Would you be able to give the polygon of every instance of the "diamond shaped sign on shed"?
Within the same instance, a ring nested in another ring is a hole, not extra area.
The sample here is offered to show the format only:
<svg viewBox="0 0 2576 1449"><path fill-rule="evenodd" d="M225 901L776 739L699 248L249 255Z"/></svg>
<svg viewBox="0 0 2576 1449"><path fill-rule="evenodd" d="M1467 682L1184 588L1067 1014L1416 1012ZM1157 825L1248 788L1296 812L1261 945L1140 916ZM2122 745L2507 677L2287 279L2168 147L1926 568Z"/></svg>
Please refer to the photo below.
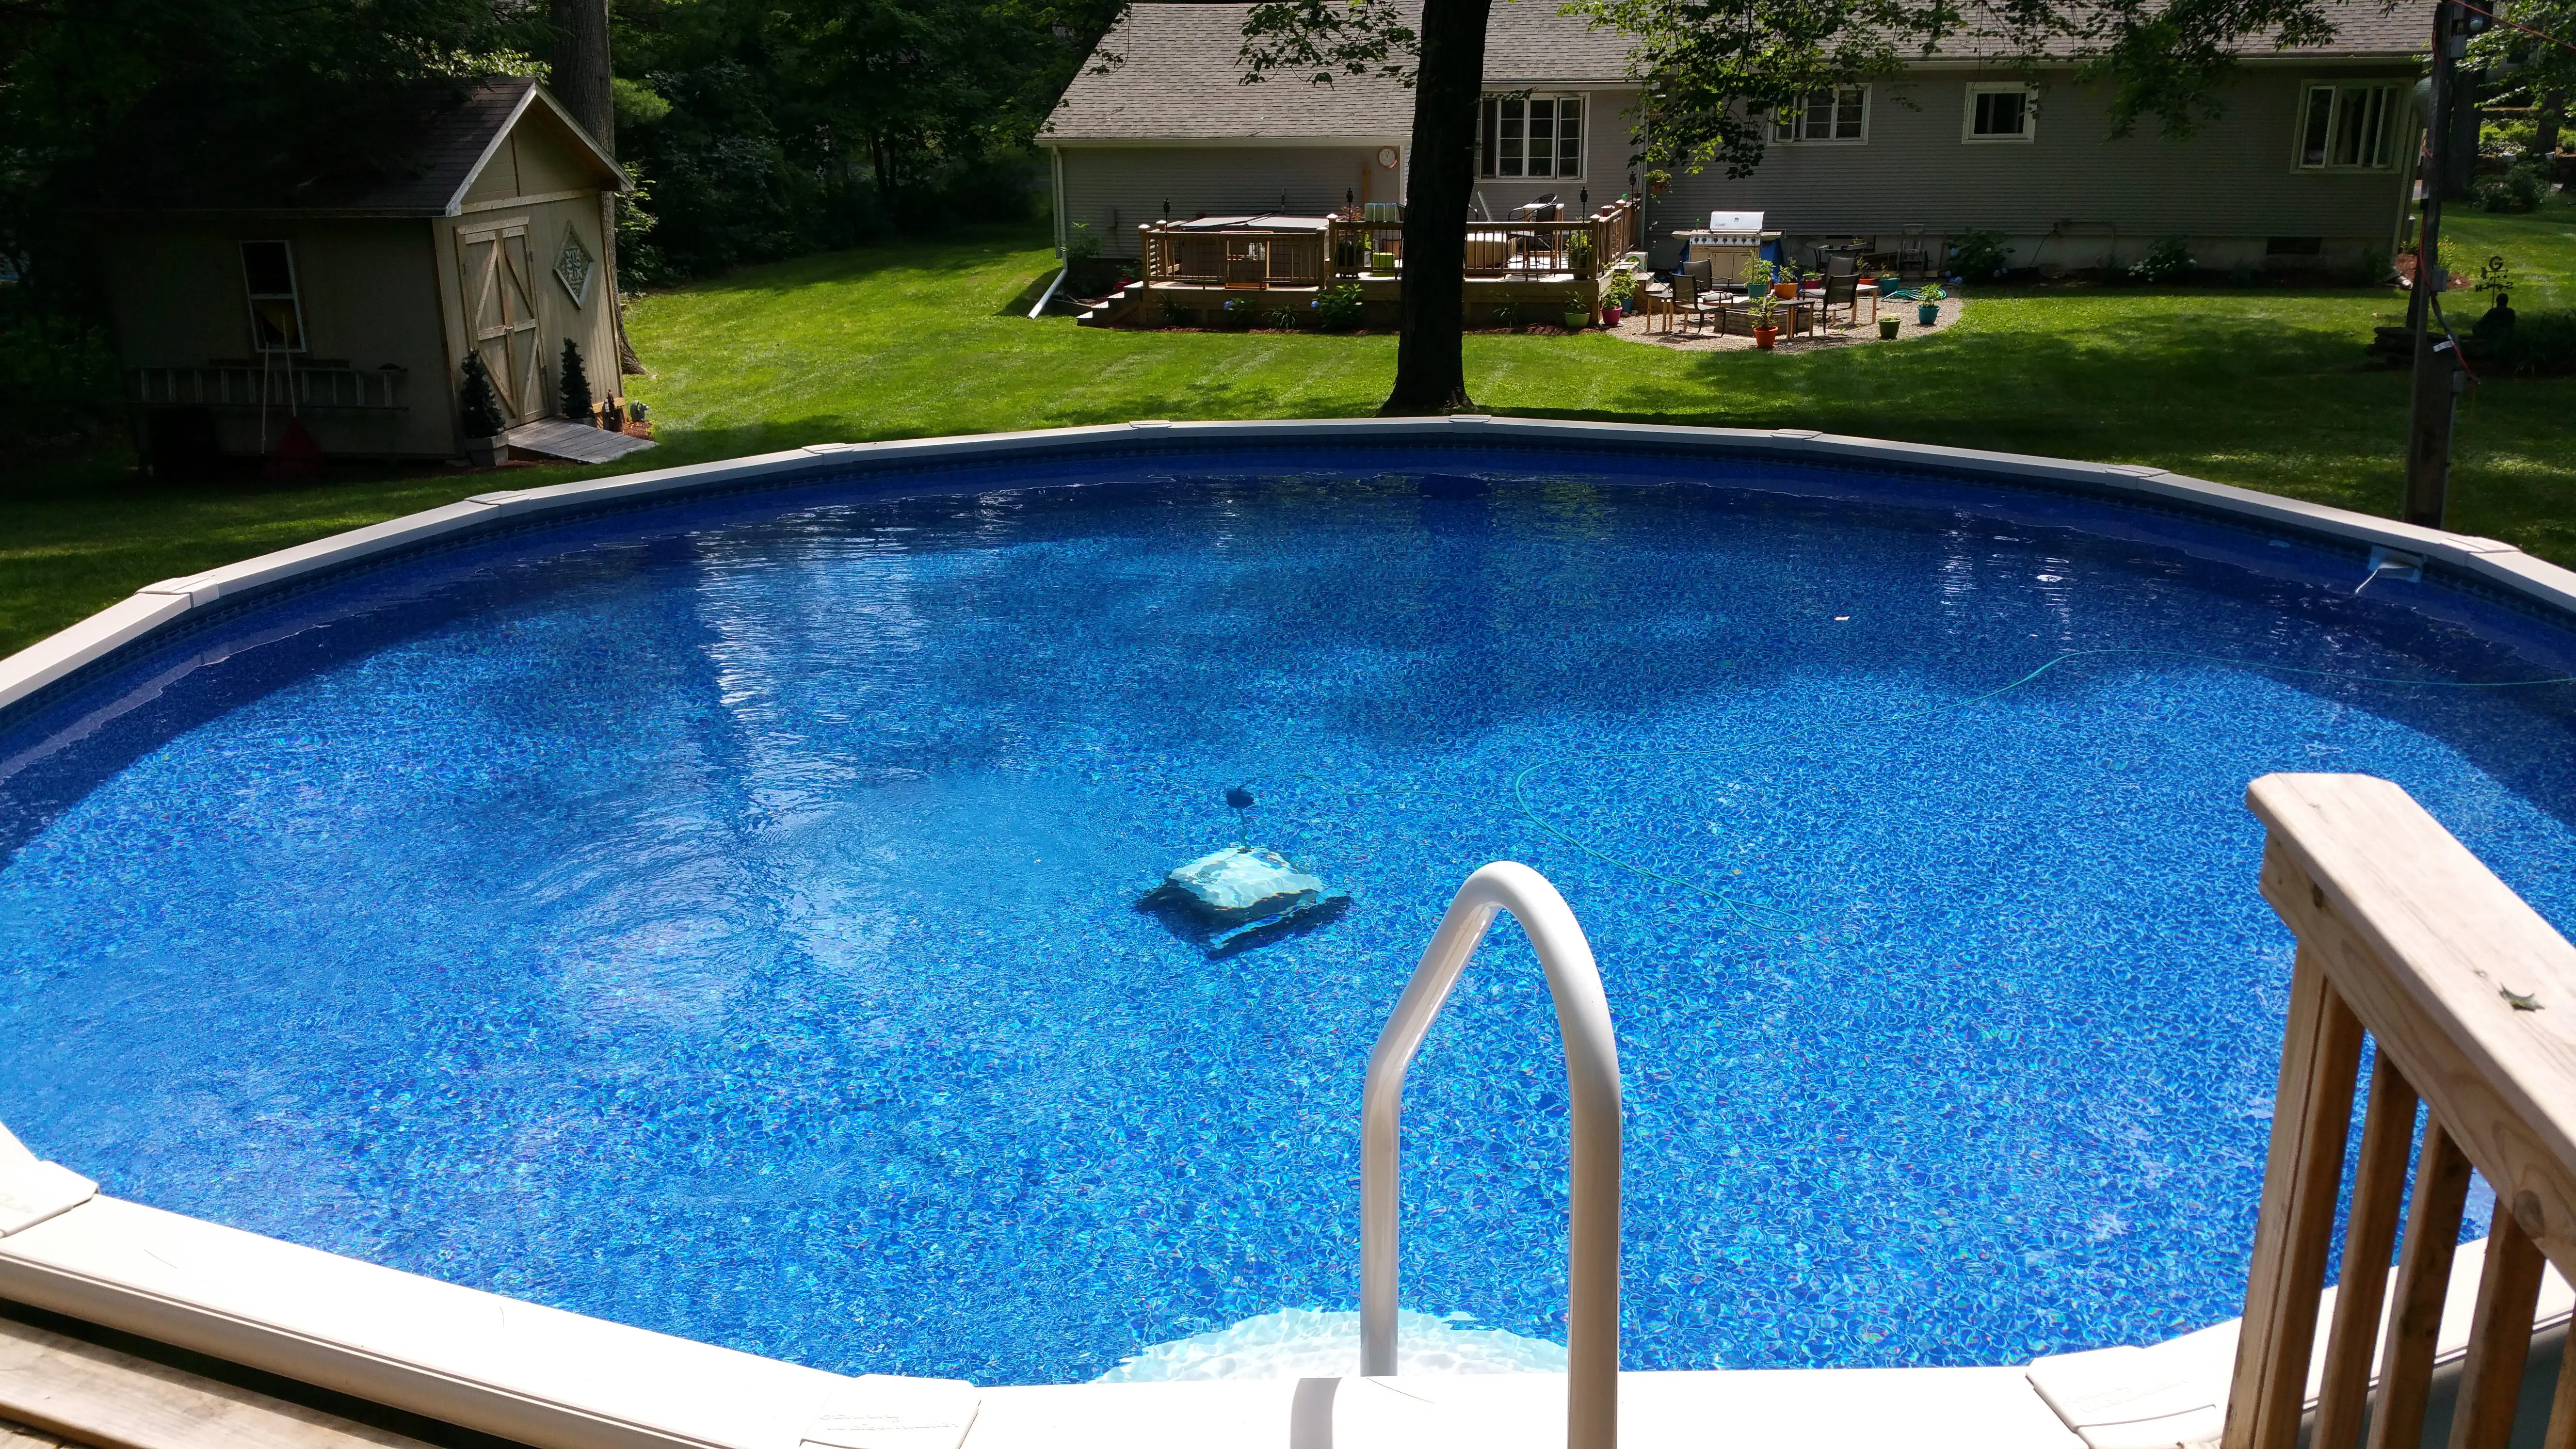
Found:
<svg viewBox="0 0 2576 1449"><path fill-rule="evenodd" d="M567 225L562 245L554 264L554 273L577 306L586 305L587 293L598 264L573 227Z"/></svg>

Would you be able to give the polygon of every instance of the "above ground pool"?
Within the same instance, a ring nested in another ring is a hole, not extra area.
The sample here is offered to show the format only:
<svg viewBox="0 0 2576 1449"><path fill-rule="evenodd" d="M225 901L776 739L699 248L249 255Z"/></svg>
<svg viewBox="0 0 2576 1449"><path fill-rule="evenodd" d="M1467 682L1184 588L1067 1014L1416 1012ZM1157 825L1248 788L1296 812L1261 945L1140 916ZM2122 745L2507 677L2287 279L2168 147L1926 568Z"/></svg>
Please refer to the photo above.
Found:
<svg viewBox="0 0 2576 1449"><path fill-rule="evenodd" d="M1624 1364L1652 1368L1994 1363L2175 1335L2240 1311L2286 1002L2292 940L2254 887L2262 837L2243 790L2267 771L2367 772L2398 781L2561 930L2576 924L2576 696L2566 624L2461 580L2372 573L2364 549L2215 518L1954 478L1644 454L1275 447L924 468L600 513L350 569L205 615L0 719L0 1122L118 1196L457 1282L825 1368L1054 1383L1193 1357L1154 1345L1356 1307L1360 1088L1369 1047L1454 888L1487 860L1526 861L1559 886L1592 939L1617 1024L1626 1095ZM1403 1301L1411 1331L1535 1354L1563 1338L1567 1117L1554 1018L1527 943L1500 925L1415 1065L1405 1122ZM1247 838L1353 897L1348 910L1224 955L1143 898L1171 866Z"/></svg>

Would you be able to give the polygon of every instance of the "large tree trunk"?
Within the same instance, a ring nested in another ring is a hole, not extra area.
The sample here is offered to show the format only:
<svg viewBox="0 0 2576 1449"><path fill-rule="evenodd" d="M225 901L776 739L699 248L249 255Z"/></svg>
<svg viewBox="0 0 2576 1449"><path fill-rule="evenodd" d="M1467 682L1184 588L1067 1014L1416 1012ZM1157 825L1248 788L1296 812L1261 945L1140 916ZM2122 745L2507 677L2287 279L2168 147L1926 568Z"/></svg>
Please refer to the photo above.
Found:
<svg viewBox="0 0 2576 1449"><path fill-rule="evenodd" d="M2565 96L2563 92L2551 91L2539 97L2536 109L2536 131L2534 153L2543 159L2544 164L2552 167L2550 177L2555 179L2554 158L2558 148L2560 132L2565 112Z"/></svg>
<svg viewBox="0 0 2576 1449"><path fill-rule="evenodd" d="M616 152L608 0L553 0L552 15L555 43L551 63L550 89L577 121L612 157Z"/></svg>
<svg viewBox="0 0 2576 1449"><path fill-rule="evenodd" d="M1426 0L1420 20L1420 54L1404 236L1401 331L1396 380L1381 414L1412 415L1449 412L1470 408L1463 377L1464 267L1468 208L1473 189L1475 134L1491 0Z"/></svg>
<svg viewBox="0 0 2576 1449"><path fill-rule="evenodd" d="M555 42L549 87L574 118L614 158L616 149L608 0L551 0ZM601 202L602 273L623 375L636 375L644 371L624 328L616 259L616 197L603 192Z"/></svg>

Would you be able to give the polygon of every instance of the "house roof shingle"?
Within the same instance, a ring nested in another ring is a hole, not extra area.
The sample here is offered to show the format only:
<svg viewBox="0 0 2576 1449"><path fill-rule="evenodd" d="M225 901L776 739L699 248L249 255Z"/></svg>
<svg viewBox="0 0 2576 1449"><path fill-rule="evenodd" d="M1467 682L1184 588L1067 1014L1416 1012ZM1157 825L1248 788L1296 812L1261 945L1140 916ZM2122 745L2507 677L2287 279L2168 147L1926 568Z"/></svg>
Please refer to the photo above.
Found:
<svg viewBox="0 0 2576 1449"><path fill-rule="evenodd" d="M1136 3L1068 88L1040 134L1040 142L1361 139L1401 136L1411 128L1412 92L1385 77L1343 75L1324 86L1287 72L1247 85L1238 61L1248 3L1151 3ZM1556 0L1504 0L1493 7L1487 44L1486 80L1497 85L1618 83L1628 79L1631 42L1627 34L1559 13ZM2409 56L2427 49L2431 0L2404 0L2389 10L2378 0L2328 0L2337 35L2328 43L2283 53L2302 58ZM1956 64L2004 54L1999 45L1952 42L1936 59ZM2251 57L2270 52L2268 43L2251 39L2243 49Z"/></svg>

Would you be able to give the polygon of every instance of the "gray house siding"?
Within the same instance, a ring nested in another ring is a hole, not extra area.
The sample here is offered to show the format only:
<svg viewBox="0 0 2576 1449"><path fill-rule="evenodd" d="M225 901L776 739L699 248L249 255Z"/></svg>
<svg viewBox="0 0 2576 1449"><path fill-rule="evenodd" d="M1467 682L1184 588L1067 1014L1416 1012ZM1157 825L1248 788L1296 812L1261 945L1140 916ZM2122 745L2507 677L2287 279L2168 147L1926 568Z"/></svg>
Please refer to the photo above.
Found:
<svg viewBox="0 0 2576 1449"><path fill-rule="evenodd" d="M2261 262L2268 237L2317 238L2329 264L2388 247L2401 210L2402 169L2304 172L2295 166L2297 108L2306 82L2375 78L2410 83L2411 70L2392 67L2266 65L2248 68L2227 91L2223 116L2186 142L2164 139L2150 120L2128 138L2107 138L2107 93L2060 76L2042 78L2032 139L2026 143L1962 141L1969 81L2009 81L2009 74L1931 68L1870 89L1867 139L1862 144L1774 143L1753 176L1730 181L1719 168L1675 175L1669 194L1652 202L1648 224L1659 264L1679 253L1670 230L1701 224L1710 210L1764 210L1767 225L1793 238L1857 234L1895 239L1911 226L1933 239L1980 227L2008 235L2017 265L2072 268L2135 260L2159 237L2186 236L2204 265ZM2415 147L2402 120L2394 157L2410 157Z"/></svg>
<svg viewBox="0 0 2576 1449"><path fill-rule="evenodd" d="M1376 147L1307 145L1241 146L1167 145L1108 146L1060 144L1059 227L1085 222L1100 239L1104 256L1137 257L1137 227L1164 218L1166 203L1173 220L1203 215L1274 212L1316 217L1344 205L1346 196L1383 201L1400 200L1401 170L1379 167ZM1402 148L1404 137L1384 142Z"/></svg>

